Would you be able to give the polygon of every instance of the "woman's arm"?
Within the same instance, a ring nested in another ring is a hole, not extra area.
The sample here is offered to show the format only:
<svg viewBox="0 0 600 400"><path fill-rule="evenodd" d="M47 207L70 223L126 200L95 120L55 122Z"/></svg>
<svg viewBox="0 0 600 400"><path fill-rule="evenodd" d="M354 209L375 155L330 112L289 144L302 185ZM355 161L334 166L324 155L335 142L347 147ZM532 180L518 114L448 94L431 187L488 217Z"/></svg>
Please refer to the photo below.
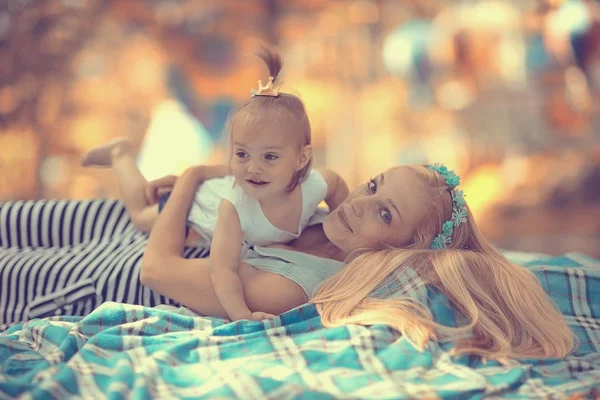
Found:
<svg viewBox="0 0 600 400"><path fill-rule="evenodd" d="M171 192L178 178L176 175L169 175L153 180L147 183L145 191L145 194L148 204L154 204L159 202L160 195L166 192ZM230 174L230 168L225 165L200 165L189 168L198 176L199 184L206 180L226 176Z"/></svg>
<svg viewBox="0 0 600 400"><path fill-rule="evenodd" d="M222 305L231 320L252 319L252 313L245 302L243 286L237 271L240 261L240 251L243 239L243 235L237 210L231 202L223 200L219 207L218 219L211 245L210 258L211 282Z"/></svg>
<svg viewBox="0 0 600 400"><path fill-rule="evenodd" d="M181 257L184 248L185 236L185 230L188 213L199 184L203 181L204 177L197 169L190 168L183 173L177 180L170 197L164 208L158 217L152 229L144 256L145 260Z"/></svg>
<svg viewBox="0 0 600 400"><path fill-rule="evenodd" d="M163 210L159 215L151 232L146 251L142 260L140 278L143 284L161 294L177 301L193 310L205 315L228 317L217 297L211 282L209 262L207 259L184 259L183 255L187 215L198 185L202 180L203 176L193 169L188 169L176 182L171 195ZM261 311L273 314L279 314L304 303L307 299L302 288L290 280L280 275L258 271L245 263L241 263L238 272L243 285L246 303L252 311Z"/></svg>
<svg viewBox="0 0 600 400"><path fill-rule="evenodd" d="M349 193L349 189L347 184L343 178L336 173L330 169L326 168L322 168L317 171L323 176L323 177L326 182L328 187L326 196L324 200L331 212L340 205L347 197Z"/></svg>
<svg viewBox="0 0 600 400"><path fill-rule="evenodd" d="M231 174L229 166L225 165L200 165L189 168L196 174L201 178L200 182L211 179L216 178L223 177Z"/></svg>
<svg viewBox="0 0 600 400"><path fill-rule="evenodd" d="M141 283L153 290L176 301L200 314L211 316L228 317L215 292L211 281L209 259L196 259L174 258L163 263L162 260L151 260L149 264L145 257L141 268L150 268ZM305 303L308 299L303 289L293 281L278 274L260 271L243 262L239 264L238 273L243 285L245 300L250 310L254 312L259 311L276 315L280 314Z"/></svg>

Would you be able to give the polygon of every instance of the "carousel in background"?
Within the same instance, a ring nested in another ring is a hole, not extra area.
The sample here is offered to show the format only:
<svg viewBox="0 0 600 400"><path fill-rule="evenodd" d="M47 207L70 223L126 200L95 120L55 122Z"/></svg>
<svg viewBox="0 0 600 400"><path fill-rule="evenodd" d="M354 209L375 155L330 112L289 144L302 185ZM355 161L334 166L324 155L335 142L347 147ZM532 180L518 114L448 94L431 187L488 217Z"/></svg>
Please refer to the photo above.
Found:
<svg viewBox="0 0 600 400"><path fill-rule="evenodd" d="M267 73L251 53L261 41L278 45L284 58L284 90L299 94L306 103L313 130L315 166L327 165L341 173L352 187L393 164L440 162L450 164L461 173L466 196L487 237L504 248L554 253L578 250L600 258L600 109L600 7L592 0L541 0L419 1L371 0L336 1L314 0L218 1L214 0L11 0L0 12L0 199L117 197L115 178L107 171L81 168L78 159L84 151L116 136L128 135L140 150L139 165L147 178L178 172L195 163L214 163L226 161L222 129L229 112L248 96L249 89Z"/></svg>

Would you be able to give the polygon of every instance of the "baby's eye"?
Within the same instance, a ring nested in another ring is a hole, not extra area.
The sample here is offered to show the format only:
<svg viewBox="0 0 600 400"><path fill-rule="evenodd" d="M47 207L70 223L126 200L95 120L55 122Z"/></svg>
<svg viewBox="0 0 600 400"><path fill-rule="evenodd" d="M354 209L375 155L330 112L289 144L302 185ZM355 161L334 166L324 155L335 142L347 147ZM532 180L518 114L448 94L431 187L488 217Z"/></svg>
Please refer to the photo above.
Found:
<svg viewBox="0 0 600 400"><path fill-rule="evenodd" d="M383 209L380 209L379 214L382 221L387 224L390 224L392 220L392 216L389 210L385 208L381 208Z"/></svg>
<svg viewBox="0 0 600 400"><path fill-rule="evenodd" d="M241 151L241 150L236 152L236 156L243 159L248 157L248 155L245 151Z"/></svg>
<svg viewBox="0 0 600 400"><path fill-rule="evenodd" d="M373 179L372 179L368 181L367 185L367 189L369 193L374 194L377 192L377 184L375 180Z"/></svg>
<svg viewBox="0 0 600 400"><path fill-rule="evenodd" d="M271 161L275 160L279 158L276 154L273 154L269 153L264 156L265 159Z"/></svg>

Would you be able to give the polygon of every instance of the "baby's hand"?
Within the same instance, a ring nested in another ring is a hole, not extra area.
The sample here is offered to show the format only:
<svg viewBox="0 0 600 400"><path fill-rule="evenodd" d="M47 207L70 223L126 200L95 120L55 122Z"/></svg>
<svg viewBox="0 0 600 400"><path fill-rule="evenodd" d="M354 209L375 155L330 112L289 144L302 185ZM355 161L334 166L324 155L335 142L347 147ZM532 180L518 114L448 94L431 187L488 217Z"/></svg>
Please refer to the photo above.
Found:
<svg viewBox="0 0 600 400"><path fill-rule="evenodd" d="M178 177L173 175L169 175L152 181L147 184L145 190L145 196L148 204L153 204L158 203L160 195L164 194L163 193L171 191Z"/></svg>
<svg viewBox="0 0 600 400"><path fill-rule="evenodd" d="M267 319L271 319L276 317L275 315L263 312L252 312L251 316L251 320L258 321L266 320Z"/></svg>

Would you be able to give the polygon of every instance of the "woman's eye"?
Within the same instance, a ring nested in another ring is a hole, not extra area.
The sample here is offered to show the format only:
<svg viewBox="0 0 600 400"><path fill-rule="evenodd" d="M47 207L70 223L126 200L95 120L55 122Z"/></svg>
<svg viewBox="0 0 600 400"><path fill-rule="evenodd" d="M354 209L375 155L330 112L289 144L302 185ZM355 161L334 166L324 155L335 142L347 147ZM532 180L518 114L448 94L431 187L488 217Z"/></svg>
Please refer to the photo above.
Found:
<svg viewBox="0 0 600 400"><path fill-rule="evenodd" d="M279 158L277 155L273 154L267 154L263 157L267 160L271 161L275 160Z"/></svg>
<svg viewBox="0 0 600 400"><path fill-rule="evenodd" d="M368 192L372 194L375 194L377 191L377 184L375 180L373 179L371 179L367 184Z"/></svg>
<svg viewBox="0 0 600 400"><path fill-rule="evenodd" d="M237 151L236 154L237 157L240 158L247 158L248 156L248 154L246 152L242 151Z"/></svg>
<svg viewBox="0 0 600 400"><path fill-rule="evenodd" d="M384 208L382 208L381 210L380 208L379 214L382 221L387 224L390 224L392 220L392 216L388 209Z"/></svg>

